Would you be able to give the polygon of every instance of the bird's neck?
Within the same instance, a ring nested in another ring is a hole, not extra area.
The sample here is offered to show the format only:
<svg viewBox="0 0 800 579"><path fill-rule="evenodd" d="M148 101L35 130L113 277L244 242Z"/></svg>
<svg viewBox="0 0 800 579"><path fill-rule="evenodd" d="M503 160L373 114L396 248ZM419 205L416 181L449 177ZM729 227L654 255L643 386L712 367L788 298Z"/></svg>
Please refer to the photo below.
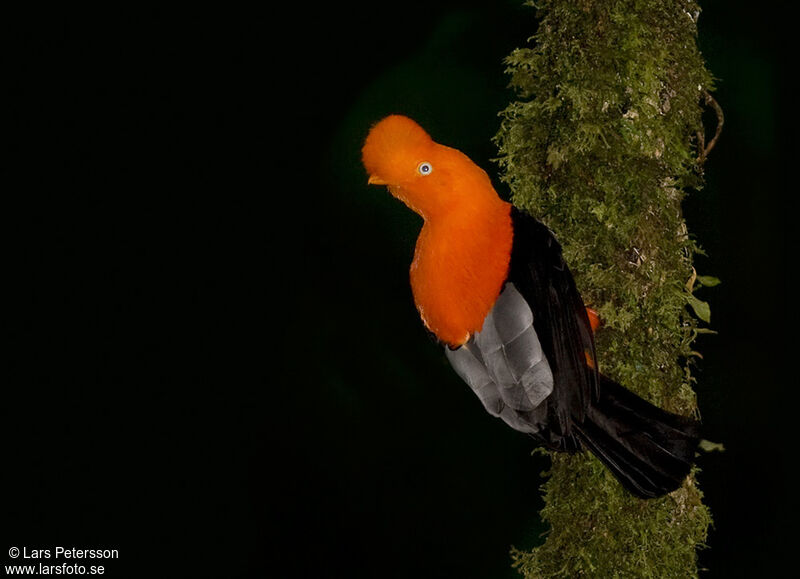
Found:
<svg viewBox="0 0 800 579"><path fill-rule="evenodd" d="M510 212L511 205L493 195L447 214L426 219L417 242L414 261L411 268L411 283L416 305L425 324L440 340L452 346L462 345L474 333L481 330L485 318L498 296L507 277L513 237Z"/></svg>

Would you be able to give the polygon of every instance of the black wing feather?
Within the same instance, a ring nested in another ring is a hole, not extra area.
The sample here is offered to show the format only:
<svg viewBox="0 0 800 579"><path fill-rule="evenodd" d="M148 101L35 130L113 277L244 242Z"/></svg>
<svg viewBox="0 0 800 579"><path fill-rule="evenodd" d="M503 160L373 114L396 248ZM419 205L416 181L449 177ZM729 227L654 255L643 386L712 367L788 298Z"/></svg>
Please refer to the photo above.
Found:
<svg viewBox="0 0 800 579"><path fill-rule="evenodd" d="M544 224L517 208L511 208L514 236L508 281L513 282L534 312L534 327L554 375L554 389L548 401L548 415L551 432L550 444L561 450L575 450L578 446L572 426L574 422L582 423L588 408L599 396L598 372L587 365L586 353L595 359L594 340L585 306L569 269L563 258L561 247L554 235Z"/></svg>

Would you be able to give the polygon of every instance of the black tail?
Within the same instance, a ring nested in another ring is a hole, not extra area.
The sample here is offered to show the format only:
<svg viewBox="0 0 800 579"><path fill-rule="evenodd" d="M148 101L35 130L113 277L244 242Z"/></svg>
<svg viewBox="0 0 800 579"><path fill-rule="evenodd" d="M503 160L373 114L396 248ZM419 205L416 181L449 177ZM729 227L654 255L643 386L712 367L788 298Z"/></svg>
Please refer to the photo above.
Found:
<svg viewBox="0 0 800 579"><path fill-rule="evenodd" d="M657 497L672 491L680 486L690 470L699 440L699 423L695 420L670 413L654 406L608 378L601 376L599 400L587 411L586 420L578 428L578 434L583 444L601 460L630 492L642 498Z"/></svg>

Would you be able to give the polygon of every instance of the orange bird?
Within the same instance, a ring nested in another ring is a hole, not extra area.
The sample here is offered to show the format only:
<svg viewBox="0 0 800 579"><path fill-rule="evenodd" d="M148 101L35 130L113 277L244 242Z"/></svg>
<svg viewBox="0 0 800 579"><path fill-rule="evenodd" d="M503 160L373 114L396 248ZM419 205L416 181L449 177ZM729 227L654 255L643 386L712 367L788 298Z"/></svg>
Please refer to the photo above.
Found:
<svg viewBox="0 0 800 579"><path fill-rule="evenodd" d="M460 151L435 142L416 122L402 115L389 115L371 128L361 152L371 185L382 185L424 219L409 276L415 304L425 326L446 346L445 354L458 375L472 388L487 411L513 428L533 436L538 443L553 450L571 452L588 449L600 459L629 491L642 498L657 497L678 488L689 472L699 439L699 423L659 409L597 371L593 335L598 322L596 314L584 305L554 234L542 223L499 198L487 174Z"/></svg>

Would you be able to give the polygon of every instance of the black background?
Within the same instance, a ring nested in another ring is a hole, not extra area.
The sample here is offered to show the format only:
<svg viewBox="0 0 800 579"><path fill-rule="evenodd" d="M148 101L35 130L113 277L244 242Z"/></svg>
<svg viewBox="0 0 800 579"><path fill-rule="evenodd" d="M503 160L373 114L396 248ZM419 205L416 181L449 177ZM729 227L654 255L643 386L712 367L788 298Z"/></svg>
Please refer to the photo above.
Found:
<svg viewBox="0 0 800 579"><path fill-rule="evenodd" d="M121 559L106 563L110 577L511 577L509 547L529 548L541 540L539 484L547 459L530 456L530 441L486 416L421 328L412 303L406 275L420 221L381 189L367 188L358 150L370 124L391 111L414 116L436 139L463 150L492 173L497 114L512 98L501 60L535 31L534 10L510 2L392 3L380 9L352 4L304 4L256 16L73 15L67 20L9 19L4 74L8 178L3 188L4 286L3 328L10 337L2 399L3 559L9 548L117 547ZM697 259L699 273L721 277L724 284L705 291L719 335L702 339L697 389L709 439L724 442L727 452L702 457L700 481L716 521L700 559L710 578L779 574L792 558L795 533L796 313L788 282L795 266L794 142L790 142L788 41L780 31L781 14L739 3L704 1L698 42L719 85L716 97L727 113L724 135L707 164L707 186L685 202L688 224L710 256Z"/></svg>

